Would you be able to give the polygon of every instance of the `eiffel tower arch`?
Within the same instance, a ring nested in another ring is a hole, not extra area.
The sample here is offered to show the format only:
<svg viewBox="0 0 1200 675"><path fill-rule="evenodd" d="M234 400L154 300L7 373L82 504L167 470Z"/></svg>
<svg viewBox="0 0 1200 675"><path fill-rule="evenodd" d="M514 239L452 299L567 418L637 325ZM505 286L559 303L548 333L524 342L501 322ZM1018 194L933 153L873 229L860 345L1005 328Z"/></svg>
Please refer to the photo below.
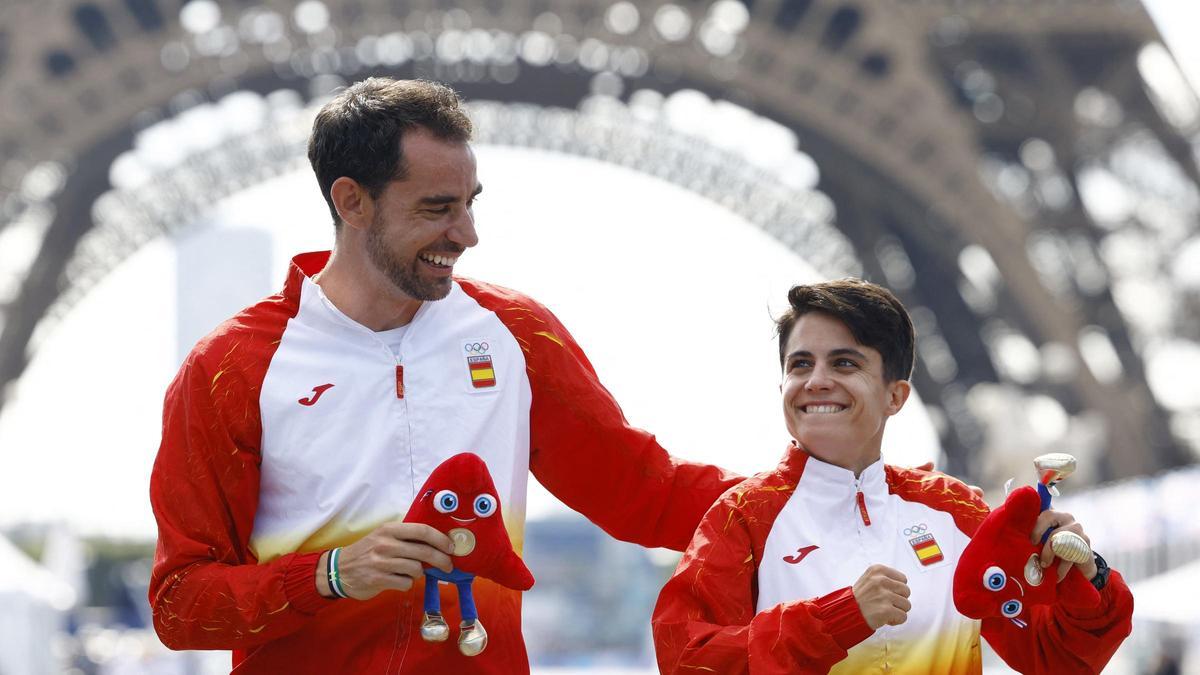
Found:
<svg viewBox="0 0 1200 675"><path fill-rule="evenodd" d="M0 393L25 370L34 333L140 245L170 229L145 214L179 222L218 195L267 177L260 165L288 166L303 154L285 128L263 152L220 171L177 171L171 190L123 195L110 181L110 169L147 127L239 90L308 102L347 82L375 73L451 82L469 100L573 110L600 92L629 103L636 92L699 91L713 100L728 101L790 129L821 170L817 186L837 207L831 232L789 215L786 185L763 197L742 172L706 168L692 188L734 208L804 256L828 261L826 271L853 271L893 287L914 313L921 338L916 387L940 420L948 471L973 478L1008 452L1028 461L1025 437L1005 427L1027 405L1048 404L1066 414L1100 462L1096 478L1143 474L1189 461L1178 412L1163 409L1148 385L1142 348L1151 341L1115 288L1119 273L1105 254L1114 236L1153 230L1139 211L1118 223L1100 220L1083 199L1099 179L1136 184L1112 148L1160 160L1169 170L1163 186L1140 187L1179 196L1157 210L1159 220L1192 218L1200 176L1189 139L1200 127L1186 100L1172 108L1154 95L1141 65L1161 39L1141 4L1127 0L995 1L718 0L640 3L575 0L468 0L453 3L389 0L17 0L0 13L0 236L25 243L29 258L0 282ZM579 141L575 117L559 115L565 123L503 134L504 125L482 126L505 143L547 145L569 152L613 153ZM530 116L479 106L505 123L529 123ZM130 216L109 233L103 213ZM1200 329L1183 325L1164 328L1194 339ZM637 167L648 172L671 172L648 159ZM604 158L638 163L625 151Z"/></svg>

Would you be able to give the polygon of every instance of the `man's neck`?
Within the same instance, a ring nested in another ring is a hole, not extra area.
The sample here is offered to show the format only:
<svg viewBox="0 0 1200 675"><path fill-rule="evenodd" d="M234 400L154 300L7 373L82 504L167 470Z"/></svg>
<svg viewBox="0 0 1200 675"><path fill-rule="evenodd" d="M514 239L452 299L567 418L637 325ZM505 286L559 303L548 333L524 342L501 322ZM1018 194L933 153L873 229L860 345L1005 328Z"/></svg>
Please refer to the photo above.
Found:
<svg viewBox="0 0 1200 675"><path fill-rule="evenodd" d="M344 251L340 251L335 247L325 268L313 278L333 305L350 319L374 331L388 330L409 324L421 306L421 301L406 295L368 260Z"/></svg>

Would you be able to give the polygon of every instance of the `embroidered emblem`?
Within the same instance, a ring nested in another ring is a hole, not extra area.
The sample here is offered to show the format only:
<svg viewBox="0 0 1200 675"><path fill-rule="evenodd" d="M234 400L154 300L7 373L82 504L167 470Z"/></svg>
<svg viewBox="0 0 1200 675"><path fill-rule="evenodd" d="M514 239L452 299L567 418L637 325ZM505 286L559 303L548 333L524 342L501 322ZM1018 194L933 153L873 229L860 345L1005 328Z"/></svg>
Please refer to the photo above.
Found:
<svg viewBox="0 0 1200 675"><path fill-rule="evenodd" d="M908 542L922 566L930 566L943 561L944 555L934 536L923 522L922 524L903 529L904 535L909 538Z"/></svg>
<svg viewBox="0 0 1200 675"><path fill-rule="evenodd" d="M471 384L476 389L496 387L496 375L492 355L488 353L490 349L489 343L485 339L465 341L463 348Z"/></svg>

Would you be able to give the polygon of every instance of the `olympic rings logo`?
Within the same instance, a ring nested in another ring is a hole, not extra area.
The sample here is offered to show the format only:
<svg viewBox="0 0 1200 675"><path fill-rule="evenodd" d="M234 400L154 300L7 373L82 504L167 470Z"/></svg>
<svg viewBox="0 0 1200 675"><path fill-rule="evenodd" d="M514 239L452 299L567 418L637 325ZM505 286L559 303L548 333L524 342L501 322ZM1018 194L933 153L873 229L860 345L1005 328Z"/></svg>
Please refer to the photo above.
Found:
<svg viewBox="0 0 1200 675"><path fill-rule="evenodd" d="M905 528L902 533L906 536L909 536L926 533L929 529L926 524L922 523L921 524Z"/></svg>
<svg viewBox="0 0 1200 675"><path fill-rule="evenodd" d="M468 343L463 346L466 353L481 354L486 353L489 348L489 344L485 341L481 342Z"/></svg>

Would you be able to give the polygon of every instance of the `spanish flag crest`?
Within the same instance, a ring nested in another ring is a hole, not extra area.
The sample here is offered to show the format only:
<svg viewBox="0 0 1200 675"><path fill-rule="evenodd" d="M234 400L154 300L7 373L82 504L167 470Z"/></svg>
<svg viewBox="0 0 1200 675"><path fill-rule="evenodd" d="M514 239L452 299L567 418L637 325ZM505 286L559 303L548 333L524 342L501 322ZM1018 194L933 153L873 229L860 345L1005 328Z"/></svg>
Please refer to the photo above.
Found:
<svg viewBox="0 0 1200 675"><path fill-rule="evenodd" d="M910 539L909 542L921 565L926 566L933 565L944 560L944 556L942 551L935 538L932 534L925 534Z"/></svg>
<svg viewBox="0 0 1200 675"><path fill-rule="evenodd" d="M496 387L496 374L488 340L484 339L466 340L463 347L471 385L475 390Z"/></svg>

